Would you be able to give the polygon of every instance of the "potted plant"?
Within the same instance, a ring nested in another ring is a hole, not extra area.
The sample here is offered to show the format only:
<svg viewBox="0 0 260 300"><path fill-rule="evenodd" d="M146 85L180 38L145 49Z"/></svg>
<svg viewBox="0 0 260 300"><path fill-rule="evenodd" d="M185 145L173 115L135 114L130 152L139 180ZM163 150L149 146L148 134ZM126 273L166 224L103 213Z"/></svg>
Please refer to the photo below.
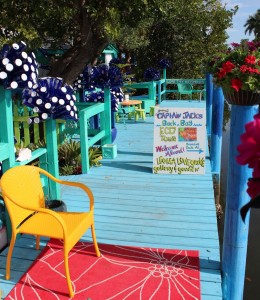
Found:
<svg viewBox="0 0 260 300"><path fill-rule="evenodd" d="M210 60L209 70L213 75L213 82L218 86L222 87L225 98L230 104L243 105L254 105L260 103L260 42L246 41L242 41L240 44L236 43L232 43L230 48L227 51L218 53L214 58Z"/></svg>

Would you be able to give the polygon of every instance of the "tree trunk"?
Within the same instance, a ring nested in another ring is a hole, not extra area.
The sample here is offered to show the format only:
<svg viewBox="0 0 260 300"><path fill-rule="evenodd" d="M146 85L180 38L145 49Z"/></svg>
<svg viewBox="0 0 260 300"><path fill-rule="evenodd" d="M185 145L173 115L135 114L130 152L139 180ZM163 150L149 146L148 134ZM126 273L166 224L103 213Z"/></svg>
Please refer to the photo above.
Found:
<svg viewBox="0 0 260 300"><path fill-rule="evenodd" d="M51 69L48 75L54 77L59 77L63 78L66 83L72 84L78 76L84 69L88 63L94 62L108 44L107 40L100 30L96 23L93 24L90 17L89 17L85 8L81 8L79 16L80 34L79 38L69 50L60 58L51 65Z"/></svg>

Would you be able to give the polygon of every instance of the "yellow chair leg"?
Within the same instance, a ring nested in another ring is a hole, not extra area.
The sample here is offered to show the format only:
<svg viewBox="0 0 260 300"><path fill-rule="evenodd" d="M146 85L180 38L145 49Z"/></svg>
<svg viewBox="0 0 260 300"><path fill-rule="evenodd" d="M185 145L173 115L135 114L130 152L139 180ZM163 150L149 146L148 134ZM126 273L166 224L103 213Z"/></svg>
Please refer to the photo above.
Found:
<svg viewBox="0 0 260 300"><path fill-rule="evenodd" d="M100 253L96 238L95 229L94 224L92 224L91 227L92 237L95 250L97 257L100 257Z"/></svg>
<svg viewBox="0 0 260 300"><path fill-rule="evenodd" d="M16 234L15 236L13 232L12 235L12 236L8 252L6 263L6 280L9 280L10 278L10 274L11 262L12 254L16 239Z"/></svg>
<svg viewBox="0 0 260 300"><path fill-rule="evenodd" d="M70 276L69 270L68 257L68 253L64 248L64 259L65 271L67 283L69 292L69 295L72 299L74 296L74 292L73 290L71 281Z"/></svg>

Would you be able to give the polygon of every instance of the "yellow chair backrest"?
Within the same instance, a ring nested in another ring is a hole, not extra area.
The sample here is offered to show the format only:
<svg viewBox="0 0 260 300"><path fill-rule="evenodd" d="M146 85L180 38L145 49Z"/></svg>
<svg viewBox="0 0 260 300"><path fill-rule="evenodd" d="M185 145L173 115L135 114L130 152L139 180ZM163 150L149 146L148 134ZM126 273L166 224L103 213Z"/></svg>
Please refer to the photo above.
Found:
<svg viewBox="0 0 260 300"><path fill-rule="evenodd" d="M37 168L30 166L22 166L17 168L9 169L7 173L2 176L1 181L1 185L5 185L5 190L8 190L8 194L2 193L6 196L5 199L5 204L8 210L12 224L16 228L26 218L32 214L33 210L27 208L34 208L45 207L45 203L44 194L41 183L40 174Z"/></svg>

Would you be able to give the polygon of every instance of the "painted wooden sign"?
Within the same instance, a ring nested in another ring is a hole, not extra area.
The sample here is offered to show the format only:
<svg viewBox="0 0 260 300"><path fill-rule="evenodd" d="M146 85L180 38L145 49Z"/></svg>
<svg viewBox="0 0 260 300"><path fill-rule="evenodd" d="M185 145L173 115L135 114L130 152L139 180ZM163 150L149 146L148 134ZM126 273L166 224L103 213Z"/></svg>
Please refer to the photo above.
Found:
<svg viewBox="0 0 260 300"><path fill-rule="evenodd" d="M154 124L154 137L153 160L153 173L157 174L161 173L170 174L205 174L206 121L206 113L205 108L163 107L155 107Z"/></svg>

